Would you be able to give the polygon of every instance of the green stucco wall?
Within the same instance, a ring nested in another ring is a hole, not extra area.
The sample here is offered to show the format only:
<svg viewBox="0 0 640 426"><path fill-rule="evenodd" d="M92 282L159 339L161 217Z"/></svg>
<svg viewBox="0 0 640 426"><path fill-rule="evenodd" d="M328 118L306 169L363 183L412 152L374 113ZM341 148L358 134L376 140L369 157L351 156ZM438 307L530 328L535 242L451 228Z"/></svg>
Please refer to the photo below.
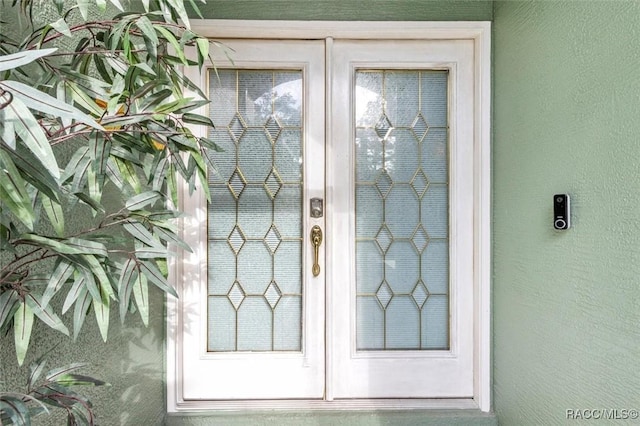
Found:
<svg viewBox="0 0 640 426"><path fill-rule="evenodd" d="M494 31L493 248L494 402L500 425L541 425L566 424L566 409L640 409L640 1L542 1L530 2L500 1L495 3ZM552 231L552 194L566 192L572 195L574 228L565 232Z"/></svg>
<svg viewBox="0 0 640 426"><path fill-rule="evenodd" d="M490 21L492 17L492 0L486 0L268 0L208 0L206 5L200 6L201 10L206 18L229 19L303 20L340 20L385 21L410 20L422 21L429 20L437 21L476 20Z"/></svg>

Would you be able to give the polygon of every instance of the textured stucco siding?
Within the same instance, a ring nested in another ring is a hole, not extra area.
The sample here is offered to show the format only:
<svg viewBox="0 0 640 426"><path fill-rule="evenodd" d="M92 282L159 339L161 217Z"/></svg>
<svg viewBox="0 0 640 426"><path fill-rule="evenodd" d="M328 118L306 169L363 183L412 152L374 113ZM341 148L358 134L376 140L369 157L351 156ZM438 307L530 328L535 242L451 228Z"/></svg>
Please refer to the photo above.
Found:
<svg viewBox="0 0 640 426"><path fill-rule="evenodd" d="M567 409L640 409L640 1L545 1L527 2L503 1L495 2L494 41L493 237L494 401L500 425L541 425L564 424ZM565 232L552 231L552 195L565 192L572 196L573 228Z"/></svg>

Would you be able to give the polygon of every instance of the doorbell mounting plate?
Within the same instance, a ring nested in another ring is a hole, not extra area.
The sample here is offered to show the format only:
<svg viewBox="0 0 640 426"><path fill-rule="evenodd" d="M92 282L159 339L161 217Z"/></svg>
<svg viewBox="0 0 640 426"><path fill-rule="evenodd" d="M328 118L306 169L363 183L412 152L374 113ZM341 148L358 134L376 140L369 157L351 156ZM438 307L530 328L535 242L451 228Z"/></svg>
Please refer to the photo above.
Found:
<svg viewBox="0 0 640 426"><path fill-rule="evenodd" d="M554 214L553 223L554 229L559 230L566 230L570 228L570 196L567 194L554 194Z"/></svg>

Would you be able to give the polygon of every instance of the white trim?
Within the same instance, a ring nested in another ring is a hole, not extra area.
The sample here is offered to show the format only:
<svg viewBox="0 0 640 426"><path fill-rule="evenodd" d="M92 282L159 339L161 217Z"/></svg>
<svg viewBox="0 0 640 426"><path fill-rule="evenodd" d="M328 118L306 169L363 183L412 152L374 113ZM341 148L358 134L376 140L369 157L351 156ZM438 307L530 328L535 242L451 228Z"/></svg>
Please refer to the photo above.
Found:
<svg viewBox="0 0 640 426"><path fill-rule="evenodd" d="M311 400L287 401L184 401L181 397L182 391L179 379L181 361L178 349L182 342L178 331L182 326L182 317L177 299L167 298L167 409L169 413L211 410L277 410L394 409L428 408L437 409L479 409L485 412L491 411L491 282L490 209L491 205L490 154L490 82L491 22L364 22L197 20L192 22L192 29L201 35L216 39L242 38L251 39L326 39L328 49L332 39L382 39L447 40L468 39L474 41L474 79L475 93L474 120L476 124L474 132L474 174L475 178L474 223L475 230L474 249L474 399L384 400L370 400L330 401L332 395L327 395L329 401ZM170 281L181 275L181 264L176 259L170 267ZM330 227L330 217L327 217L327 227Z"/></svg>
<svg viewBox="0 0 640 426"><path fill-rule="evenodd" d="M325 39L329 37L336 39L428 39L432 40L447 39L477 39L484 33L490 34L490 22L480 21L460 21L452 22L438 21L406 22L368 21L281 21L259 20L252 21L236 20L220 20L206 19L191 22L192 30L201 35L211 38L221 38L230 39L235 38L258 39Z"/></svg>
<svg viewBox="0 0 640 426"><path fill-rule="evenodd" d="M356 411L375 410L399 410L418 409L441 410L477 410L478 407L473 399L352 399L328 401L324 400L265 400L243 401L181 401L176 409L168 413L194 413L211 411L222 412L231 412L288 411L325 411L348 410Z"/></svg>

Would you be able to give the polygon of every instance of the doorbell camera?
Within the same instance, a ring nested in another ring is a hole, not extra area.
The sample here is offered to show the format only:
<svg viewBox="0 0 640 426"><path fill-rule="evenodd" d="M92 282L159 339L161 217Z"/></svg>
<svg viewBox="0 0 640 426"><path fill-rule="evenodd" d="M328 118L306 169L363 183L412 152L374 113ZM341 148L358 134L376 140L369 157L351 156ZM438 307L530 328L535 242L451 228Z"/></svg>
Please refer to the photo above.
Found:
<svg viewBox="0 0 640 426"><path fill-rule="evenodd" d="M555 194L554 197L554 214L553 223L554 229L559 230L565 230L569 229L570 225L570 198L568 194Z"/></svg>

